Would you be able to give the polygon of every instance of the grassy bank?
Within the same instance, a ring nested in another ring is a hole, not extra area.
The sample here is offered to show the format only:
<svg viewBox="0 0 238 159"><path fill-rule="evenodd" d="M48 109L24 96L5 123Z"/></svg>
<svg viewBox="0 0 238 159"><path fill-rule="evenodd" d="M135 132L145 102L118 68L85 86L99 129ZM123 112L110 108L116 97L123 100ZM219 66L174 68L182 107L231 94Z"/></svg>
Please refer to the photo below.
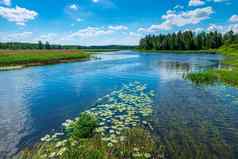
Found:
<svg viewBox="0 0 238 159"><path fill-rule="evenodd" d="M37 145L32 149L27 149L22 152L16 159L122 159L126 158L137 159L149 159L157 155L156 154L157 148L153 138L148 131L142 128L134 128L128 129L122 132L122 136L114 139L109 144L107 141L103 141L102 137L95 131L98 124L95 116L88 114L83 113L80 116L77 121L76 121L69 126L65 128L65 132L68 137L64 139L56 134L52 136L48 135L43 138L41 143Z"/></svg>
<svg viewBox="0 0 238 159"><path fill-rule="evenodd" d="M202 72L193 72L186 75L185 78L188 79L197 84L212 84L218 82L219 82L233 86L238 87L238 44L232 44L228 45L225 45L218 49L217 52L224 55L226 57L225 58L223 62L224 65L230 66L230 68L228 69L226 68L218 70L219 69L210 70Z"/></svg>
<svg viewBox="0 0 238 159"><path fill-rule="evenodd" d="M42 65L59 63L87 59L89 58L89 54L85 52L76 50L0 50L0 67L18 66L22 66L26 67L27 66Z"/></svg>
<svg viewBox="0 0 238 159"><path fill-rule="evenodd" d="M216 54L217 52L218 51L213 49L207 50L149 50L141 49L137 49L135 50L141 52L145 52L152 53L150 52L155 53L172 53L185 54L189 54L200 53L198 54L205 53Z"/></svg>

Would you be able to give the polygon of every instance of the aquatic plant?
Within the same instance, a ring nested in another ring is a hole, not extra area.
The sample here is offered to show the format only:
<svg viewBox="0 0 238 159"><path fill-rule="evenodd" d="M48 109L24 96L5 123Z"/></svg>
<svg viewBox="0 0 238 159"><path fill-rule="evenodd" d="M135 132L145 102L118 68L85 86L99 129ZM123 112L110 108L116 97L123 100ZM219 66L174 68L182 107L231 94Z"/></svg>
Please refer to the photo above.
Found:
<svg viewBox="0 0 238 159"><path fill-rule="evenodd" d="M214 84L214 83L219 81L219 78L217 74L212 70L207 70L209 71L197 72L193 73L189 73L184 76L185 78L186 79L191 80L193 83L198 84Z"/></svg>
<svg viewBox="0 0 238 159"><path fill-rule="evenodd" d="M145 91L146 89L146 85L142 85L138 82L134 82L124 86L120 89L116 91L111 92L110 94L106 95L98 100L96 105L86 112L94 114L97 118L99 122L99 126L95 131L102 136L104 141L113 141L116 142L115 138L121 134L123 130L139 126L145 127L152 128L151 124L144 119L152 115L152 108L153 102L152 98L155 92L151 91L147 94ZM110 142L108 144L111 148L114 143Z"/></svg>
<svg viewBox="0 0 238 159"><path fill-rule="evenodd" d="M77 139L78 138L88 138L93 136L93 132L94 130L97 126L97 121L95 116L89 113L81 113L79 117L80 118L77 118L73 121L68 121L62 125L66 126L65 127L65 131L67 134L68 135Z"/></svg>
<svg viewBox="0 0 238 159"><path fill-rule="evenodd" d="M193 83L201 85L201 84L205 84L207 85L209 84L222 83L226 85L228 85L238 87L238 70L236 69L230 70L224 69L220 69L222 70L209 70L201 72L193 72L186 75L185 74L185 79L191 80Z"/></svg>
<svg viewBox="0 0 238 159"><path fill-rule="evenodd" d="M97 100L96 104L73 120L67 120L62 124L64 127L64 132L51 135L47 135L40 140L42 141L31 150L26 150L22 152L20 159L77 159L123 159L125 158L136 159L163 158L163 153L157 150L157 143L149 130L154 129L150 123L150 118L153 112L152 105L153 107L153 102L152 97L155 95L153 91L147 91L146 85L143 85L138 82L134 82L123 86L121 89L114 91Z"/></svg>
<svg viewBox="0 0 238 159"><path fill-rule="evenodd" d="M194 72L190 73L185 76L185 79L191 80L193 83L198 84L213 84L216 82L220 82L227 85L231 86L238 87L238 44L227 44L216 50L225 56L224 60L222 61L224 66L229 66L229 67L221 69L216 69L200 72Z"/></svg>

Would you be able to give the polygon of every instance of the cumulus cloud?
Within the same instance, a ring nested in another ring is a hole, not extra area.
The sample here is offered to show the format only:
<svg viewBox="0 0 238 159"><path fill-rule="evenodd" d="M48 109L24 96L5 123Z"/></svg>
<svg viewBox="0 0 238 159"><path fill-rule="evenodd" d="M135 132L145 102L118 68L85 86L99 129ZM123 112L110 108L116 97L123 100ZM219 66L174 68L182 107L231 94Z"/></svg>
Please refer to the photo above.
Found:
<svg viewBox="0 0 238 159"><path fill-rule="evenodd" d="M232 15L229 20L231 23L235 23L238 22L238 15Z"/></svg>
<svg viewBox="0 0 238 159"><path fill-rule="evenodd" d="M205 5L205 1L201 0L190 0L189 2L189 6L200 6Z"/></svg>
<svg viewBox="0 0 238 159"><path fill-rule="evenodd" d="M80 30L71 34L70 37L81 37L85 38L89 37L93 37L101 35L109 35L113 33L115 31L108 29L103 28L105 27L100 28L96 27L88 27L84 29L82 29Z"/></svg>
<svg viewBox="0 0 238 159"><path fill-rule="evenodd" d="M138 32L147 32L151 33L156 32L163 30L169 30L173 28L174 27L182 27L186 25L194 25L199 23L202 21L210 18L210 15L214 13L212 7L203 7L205 8L200 8L193 10L178 12L177 12L173 10L168 10L165 15L161 16L164 21L160 24L156 25L152 25L148 28L140 28L139 27Z"/></svg>
<svg viewBox="0 0 238 159"><path fill-rule="evenodd" d="M123 25L118 25L116 26L109 26L108 29L109 29L117 31L124 31L128 30L128 27Z"/></svg>
<svg viewBox="0 0 238 159"><path fill-rule="evenodd" d="M209 31L215 32L214 31L224 32L225 29L224 26L220 25L212 24L210 24L207 29Z"/></svg>
<svg viewBox="0 0 238 159"><path fill-rule="evenodd" d="M22 8L18 6L15 7L17 8L0 7L0 16L6 19L11 22L15 22L18 25L25 25L28 21L32 20L36 19L35 18L38 14L38 13L32 10L29 10L25 8Z"/></svg>
<svg viewBox="0 0 238 159"><path fill-rule="evenodd" d="M78 30L78 31L71 34L70 36L73 37L79 37L83 38L94 37L104 35L104 36L106 35L110 35L114 33L122 32L123 31L127 31L128 29L128 27L123 25L114 25L116 26L100 27L89 27L82 29Z"/></svg>
<svg viewBox="0 0 238 159"><path fill-rule="evenodd" d="M231 30L235 32L236 33L238 33L238 24L233 24L229 25L229 26L227 31Z"/></svg>

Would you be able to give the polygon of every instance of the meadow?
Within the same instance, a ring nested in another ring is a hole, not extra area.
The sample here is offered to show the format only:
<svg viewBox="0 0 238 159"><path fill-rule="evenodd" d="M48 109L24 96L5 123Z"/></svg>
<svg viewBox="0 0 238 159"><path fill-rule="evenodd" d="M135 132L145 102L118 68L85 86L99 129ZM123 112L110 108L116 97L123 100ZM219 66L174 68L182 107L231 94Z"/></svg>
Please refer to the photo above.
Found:
<svg viewBox="0 0 238 159"><path fill-rule="evenodd" d="M89 54L83 51L75 50L0 50L0 67L17 66L19 65L24 66L43 65L48 64L52 64L70 61L87 59L91 56Z"/></svg>

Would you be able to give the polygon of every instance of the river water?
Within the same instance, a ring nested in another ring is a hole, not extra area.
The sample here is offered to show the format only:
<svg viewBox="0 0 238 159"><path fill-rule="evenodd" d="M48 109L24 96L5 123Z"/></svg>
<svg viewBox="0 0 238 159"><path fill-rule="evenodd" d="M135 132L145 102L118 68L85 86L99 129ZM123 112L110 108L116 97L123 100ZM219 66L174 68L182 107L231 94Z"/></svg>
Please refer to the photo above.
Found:
<svg viewBox="0 0 238 159"><path fill-rule="evenodd" d="M203 157L232 158L238 158L238 91L237 89L219 84L212 86L197 86L183 79L183 75L188 72L195 71L199 71L214 68L220 68L222 57L218 55L206 54L197 54L147 53L140 53L133 51L122 51L120 52L101 53L96 56L100 57L90 61L43 66L26 68L27 69L0 72L0 158L8 158L20 150L35 143L46 134L62 129L61 123L68 119L72 119L78 116L80 112L87 110L92 105L94 105L97 99L129 82L138 81L147 85L148 87L156 92L153 118L154 132L158 137L158 141L166 147L166 154L167 158L179 158Z"/></svg>

